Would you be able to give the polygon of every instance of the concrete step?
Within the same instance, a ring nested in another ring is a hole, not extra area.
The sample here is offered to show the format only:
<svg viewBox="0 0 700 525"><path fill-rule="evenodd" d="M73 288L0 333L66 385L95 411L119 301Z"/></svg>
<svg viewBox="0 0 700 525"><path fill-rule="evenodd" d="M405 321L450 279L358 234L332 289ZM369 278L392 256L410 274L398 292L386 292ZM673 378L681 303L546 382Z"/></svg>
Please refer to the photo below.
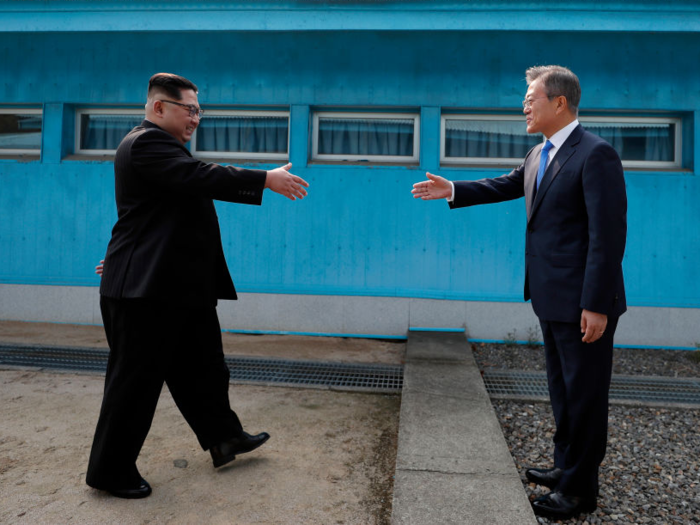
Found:
<svg viewBox="0 0 700 525"><path fill-rule="evenodd" d="M392 518L393 524L404 524L519 525L537 523L472 353L464 333L409 331L400 417Z"/></svg>

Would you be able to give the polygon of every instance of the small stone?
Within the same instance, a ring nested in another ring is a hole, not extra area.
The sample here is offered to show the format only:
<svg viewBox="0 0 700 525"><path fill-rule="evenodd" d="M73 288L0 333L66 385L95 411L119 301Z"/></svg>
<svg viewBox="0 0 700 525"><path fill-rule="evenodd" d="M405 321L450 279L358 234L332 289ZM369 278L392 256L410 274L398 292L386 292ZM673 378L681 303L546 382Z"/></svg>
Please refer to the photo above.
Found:
<svg viewBox="0 0 700 525"><path fill-rule="evenodd" d="M187 468L188 464L187 460L183 459L175 459L173 463L176 468Z"/></svg>

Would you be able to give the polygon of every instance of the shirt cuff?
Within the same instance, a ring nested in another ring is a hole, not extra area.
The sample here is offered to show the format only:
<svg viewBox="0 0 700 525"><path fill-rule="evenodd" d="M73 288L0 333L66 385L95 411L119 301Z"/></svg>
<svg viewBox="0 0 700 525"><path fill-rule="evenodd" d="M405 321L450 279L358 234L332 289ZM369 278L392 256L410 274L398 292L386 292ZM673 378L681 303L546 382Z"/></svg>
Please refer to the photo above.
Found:
<svg viewBox="0 0 700 525"><path fill-rule="evenodd" d="M455 195L455 187L453 182L451 181L447 181L450 183L451 187L451 196L446 200L450 203L452 203L454 201Z"/></svg>

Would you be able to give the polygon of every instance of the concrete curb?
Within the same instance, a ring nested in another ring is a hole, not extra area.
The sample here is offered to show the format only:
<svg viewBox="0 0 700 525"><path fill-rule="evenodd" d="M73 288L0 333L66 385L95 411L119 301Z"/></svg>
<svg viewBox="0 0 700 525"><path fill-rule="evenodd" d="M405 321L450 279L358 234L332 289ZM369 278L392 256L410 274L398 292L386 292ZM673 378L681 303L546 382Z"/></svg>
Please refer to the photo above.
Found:
<svg viewBox="0 0 700 525"><path fill-rule="evenodd" d="M456 523L460 524L497 525L537 523L464 333L410 331L408 340L401 407L392 517L393 524Z"/></svg>

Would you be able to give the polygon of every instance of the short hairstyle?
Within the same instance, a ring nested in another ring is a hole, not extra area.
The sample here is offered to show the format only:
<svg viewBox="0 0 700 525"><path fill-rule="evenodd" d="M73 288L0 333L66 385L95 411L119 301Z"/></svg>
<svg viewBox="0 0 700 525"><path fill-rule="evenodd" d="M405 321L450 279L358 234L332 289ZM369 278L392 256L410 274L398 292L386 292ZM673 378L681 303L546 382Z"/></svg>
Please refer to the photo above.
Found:
<svg viewBox="0 0 700 525"><path fill-rule="evenodd" d="M536 66L529 68L526 72L526 78L528 85L539 78L542 82L546 93L548 97L559 96L564 96L572 113L577 115L581 96L581 90L578 77L569 69L561 66L553 65L547 66Z"/></svg>
<svg viewBox="0 0 700 525"><path fill-rule="evenodd" d="M156 73L149 79L148 95L149 99L155 91L163 92L176 100L181 100L182 96L181 92L183 89L188 90L192 90L196 93L199 91L196 85L187 79L178 75L167 73Z"/></svg>

